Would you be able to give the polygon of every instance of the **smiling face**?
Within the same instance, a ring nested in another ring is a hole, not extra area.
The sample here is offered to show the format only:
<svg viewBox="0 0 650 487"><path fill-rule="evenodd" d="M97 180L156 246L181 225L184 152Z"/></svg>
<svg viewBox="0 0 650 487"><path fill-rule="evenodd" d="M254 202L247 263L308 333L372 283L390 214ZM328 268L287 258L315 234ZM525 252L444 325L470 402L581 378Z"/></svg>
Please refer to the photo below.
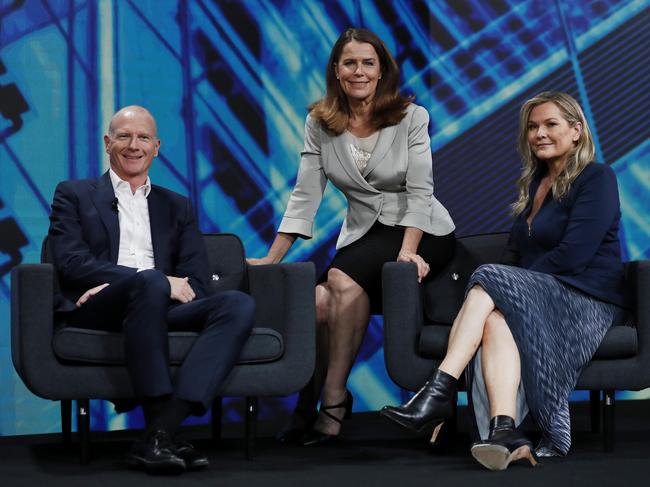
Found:
<svg viewBox="0 0 650 487"><path fill-rule="evenodd" d="M381 68L378 56L373 46L368 43L362 43L352 40L343 47L340 58L335 65L335 72L343 91L350 100L363 101L371 101L376 93L378 80L381 79Z"/></svg>
<svg viewBox="0 0 650 487"><path fill-rule="evenodd" d="M147 111L141 108L131 108L127 107L116 114L111 121L109 132L104 138L105 148L110 158L111 168L121 179L130 183L132 189L139 187L145 183L153 158L157 156L160 145L154 119Z"/></svg>
<svg viewBox="0 0 650 487"><path fill-rule="evenodd" d="M530 113L527 126L527 139L531 150L537 158L548 163L558 162L564 163L574 149L582 130L582 124L578 122L571 126L565 118L557 105L552 102L546 102L534 107Z"/></svg>

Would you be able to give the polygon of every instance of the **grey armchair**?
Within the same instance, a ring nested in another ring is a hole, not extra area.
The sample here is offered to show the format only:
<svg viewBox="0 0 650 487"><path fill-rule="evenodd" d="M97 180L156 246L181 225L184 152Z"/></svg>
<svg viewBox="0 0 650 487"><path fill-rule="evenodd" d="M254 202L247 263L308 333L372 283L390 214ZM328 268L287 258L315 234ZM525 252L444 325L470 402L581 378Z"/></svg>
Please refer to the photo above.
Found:
<svg viewBox="0 0 650 487"><path fill-rule="evenodd" d="M384 345L387 370L394 382L402 388L413 391L418 390L445 355L450 328L463 300L465 287L473 270L481 264L499 262L507 243L508 233L497 233L458 238L455 257L441 273L421 287L417 284L415 265L394 262L385 264L383 270ZM590 390L592 431L599 432L601 413L600 397L602 391L603 442L605 451L612 451L614 442L614 390L640 390L650 386L650 275L650 260L625 263L626 279L634 326L614 326L608 330L603 341L579 379L576 390Z"/></svg>
<svg viewBox="0 0 650 487"><path fill-rule="evenodd" d="M242 242L232 234L204 235L211 267L213 291L235 289L247 291L256 299L255 326L236 365L221 389L220 396L246 396L246 457L251 458L253 454L258 396L286 396L302 388L312 375L315 359L315 314L314 291L315 277L313 263L304 263L252 266L246 265ZM89 399L128 400L134 396L124 359L122 334L68 327L56 321L52 311L54 291L58 285L55 271L49 261L47 239L43 244L42 264L25 264L15 267L12 272L11 322L12 358L16 370L30 391L43 398L61 401L62 429L64 441L71 442L71 402L76 399L81 462L86 464L90 460ZM192 332L171 332L169 336L170 366L173 372L189 350L197 334ZM221 403L220 397L212 407L212 437L220 437Z"/></svg>

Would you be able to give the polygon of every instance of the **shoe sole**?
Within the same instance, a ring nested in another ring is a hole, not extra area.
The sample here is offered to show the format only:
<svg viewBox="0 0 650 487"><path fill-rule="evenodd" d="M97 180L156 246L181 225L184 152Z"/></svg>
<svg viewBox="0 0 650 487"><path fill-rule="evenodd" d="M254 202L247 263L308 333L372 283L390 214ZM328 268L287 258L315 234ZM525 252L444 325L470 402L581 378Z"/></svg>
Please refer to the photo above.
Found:
<svg viewBox="0 0 650 487"><path fill-rule="evenodd" d="M186 468L188 471L192 471L201 470L209 466L209 461L207 460L202 460L200 461L195 461L190 464L186 464Z"/></svg>
<svg viewBox="0 0 650 487"><path fill-rule="evenodd" d="M145 458L133 455L127 459L128 463L131 467L144 469L147 473L162 474L174 474L176 475L185 472L186 468L185 463L176 462L172 463L168 462L154 462L146 460Z"/></svg>
<svg viewBox="0 0 650 487"><path fill-rule="evenodd" d="M471 455L482 465L490 470L495 470L499 471L504 470L508 467L511 462L523 459L528 459L530 463L533 467L537 466L537 462L533 457L530 446L524 445L511 452L505 446L493 444L478 444L471 447Z"/></svg>

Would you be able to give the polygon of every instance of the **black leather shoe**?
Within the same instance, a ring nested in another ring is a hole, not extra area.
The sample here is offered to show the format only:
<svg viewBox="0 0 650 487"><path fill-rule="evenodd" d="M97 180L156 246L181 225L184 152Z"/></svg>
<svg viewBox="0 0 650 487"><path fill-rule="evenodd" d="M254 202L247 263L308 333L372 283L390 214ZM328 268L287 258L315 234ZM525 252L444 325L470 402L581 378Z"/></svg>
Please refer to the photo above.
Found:
<svg viewBox="0 0 650 487"><path fill-rule="evenodd" d="M179 474L185 471L186 467L185 461L176 454L174 445L166 431L162 430L158 430L148 433L142 438L138 439L132 446L127 458L130 465L135 467L144 468L148 473L169 474Z"/></svg>
<svg viewBox="0 0 650 487"><path fill-rule="evenodd" d="M471 449L472 456L480 463L487 468L491 470L505 470L511 462L523 459L527 459L533 467L538 465L537 459L533 451L533 446L531 441L515 428L514 419L508 416L498 415L493 418L490 422L490 432L487 440L475 443Z"/></svg>
<svg viewBox="0 0 650 487"><path fill-rule="evenodd" d="M435 443L440 428L445 420L453 415L457 379L441 370L437 369L420 390L403 406L385 406L379 414L413 431L419 432L430 426L434 426L434 431L430 443Z"/></svg>
<svg viewBox="0 0 650 487"><path fill-rule="evenodd" d="M179 457L184 460L187 470L198 470L207 467L209 464L208 458L204 455L196 450L192 444L181 437L177 435L174 438L174 453Z"/></svg>
<svg viewBox="0 0 650 487"><path fill-rule="evenodd" d="M286 444L300 443L306 431L309 431L312 427L317 417L318 412L314 409L310 411L294 411L294 412L289 420L280 430L275 436L276 441Z"/></svg>
<svg viewBox="0 0 650 487"><path fill-rule="evenodd" d="M345 408L343 419L349 419L352 413L353 397L350 391L346 391L346 396L343 402L335 405L321 405L320 412L334 421L342 425L342 420L330 413L329 410ZM339 435L332 435L318 431L312 428L302 437L302 446L321 445L335 443L338 439Z"/></svg>

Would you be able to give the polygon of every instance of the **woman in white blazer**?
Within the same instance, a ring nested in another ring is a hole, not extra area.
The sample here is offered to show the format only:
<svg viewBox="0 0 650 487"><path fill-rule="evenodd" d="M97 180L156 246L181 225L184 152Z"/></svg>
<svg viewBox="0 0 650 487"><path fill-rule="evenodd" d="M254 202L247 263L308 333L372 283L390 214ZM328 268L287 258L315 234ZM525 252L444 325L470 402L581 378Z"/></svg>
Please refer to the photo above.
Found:
<svg viewBox="0 0 650 487"><path fill-rule="evenodd" d="M337 243L337 253L316 287L316 308L320 355L317 359L317 371L311 384L302 391L292 421L277 437L282 441L300 440L306 445L332 441L338 437L343 418L351 413L353 399L346 387L347 379L367 327L371 311L381 311L381 268L386 261L412 262L417 265L419 281L438 272L453 255L455 243L453 222L447 211L433 195L432 161L428 131L429 116L426 110L398 94L399 69L382 41L373 33L364 29L348 29L339 38L332 49L327 68L325 97L311 105L306 121L304 141L297 181L275 239L267 255L260 259L248 259L251 264L277 263L283 258L297 237L311 238L314 218L327 183L331 181L347 198L348 210ZM315 410L325 369L319 415Z"/></svg>

